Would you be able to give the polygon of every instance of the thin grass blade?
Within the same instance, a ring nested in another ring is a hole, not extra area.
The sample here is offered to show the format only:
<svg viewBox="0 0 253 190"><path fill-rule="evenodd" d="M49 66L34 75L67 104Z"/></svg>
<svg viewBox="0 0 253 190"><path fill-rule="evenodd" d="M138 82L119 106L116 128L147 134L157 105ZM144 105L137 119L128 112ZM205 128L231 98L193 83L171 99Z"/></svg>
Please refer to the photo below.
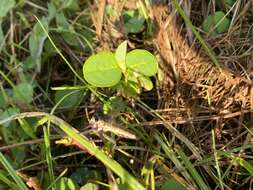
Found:
<svg viewBox="0 0 253 190"><path fill-rule="evenodd" d="M29 190L22 180L21 179L16 173L12 166L10 164L1 152L0 153L0 161L5 168L11 176L16 183L19 189L22 190Z"/></svg>

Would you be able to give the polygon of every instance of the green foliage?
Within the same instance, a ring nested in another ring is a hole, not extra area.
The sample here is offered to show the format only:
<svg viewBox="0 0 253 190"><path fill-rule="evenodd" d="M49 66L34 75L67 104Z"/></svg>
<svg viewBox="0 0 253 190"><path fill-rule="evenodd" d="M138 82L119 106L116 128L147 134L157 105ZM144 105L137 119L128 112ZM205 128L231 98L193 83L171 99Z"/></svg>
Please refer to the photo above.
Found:
<svg viewBox="0 0 253 190"><path fill-rule="evenodd" d="M226 17L224 12L220 11L216 11L213 15L208 15L204 21L203 24L203 29L205 32L209 32L210 30L214 30L214 32L212 34L214 35L222 33L227 32L230 25L230 20Z"/></svg>
<svg viewBox="0 0 253 190"><path fill-rule="evenodd" d="M71 10L71 11L75 11L79 10L78 0L52 0L53 3L58 7L62 9Z"/></svg>
<svg viewBox="0 0 253 190"><path fill-rule="evenodd" d="M15 0L1 0L0 5L0 52L1 52L3 47L5 43L4 34L2 27L2 20L15 5Z"/></svg>
<svg viewBox="0 0 253 190"><path fill-rule="evenodd" d="M115 57L117 61L118 65L124 74L126 74L126 61L127 45L127 41L125 41L121 43L116 50L115 55Z"/></svg>
<svg viewBox="0 0 253 190"><path fill-rule="evenodd" d="M28 120L22 119L20 119L18 120L21 127L27 136L33 138L31 139L36 139L35 130L36 130L33 125L32 125L28 122L31 120L26 121Z"/></svg>
<svg viewBox="0 0 253 190"><path fill-rule="evenodd" d="M153 84L150 78L145 76L139 76L138 79L140 83L141 86L148 91L149 91L153 89Z"/></svg>
<svg viewBox="0 0 253 190"><path fill-rule="evenodd" d="M122 73L118 65L115 57L113 53L104 51L105 52L100 52L88 58L85 63L83 67L83 72L85 80L92 85L96 87L111 87L115 85L120 81Z"/></svg>
<svg viewBox="0 0 253 190"><path fill-rule="evenodd" d="M1 0L0 11L0 20L1 22L1 18L5 17L10 10L14 7L16 3L15 4L15 0Z"/></svg>
<svg viewBox="0 0 253 190"><path fill-rule="evenodd" d="M110 4L106 6L105 11L106 15L111 16L117 16L117 11L113 8L114 7Z"/></svg>
<svg viewBox="0 0 253 190"><path fill-rule="evenodd" d="M98 185L91 183L87 183L87 184L81 187L80 190L98 190Z"/></svg>
<svg viewBox="0 0 253 190"><path fill-rule="evenodd" d="M18 189L23 190L28 190L27 186L24 183L16 173L16 171L14 169L2 153L0 151L0 162L5 168L11 176L16 183L18 187Z"/></svg>
<svg viewBox="0 0 253 190"><path fill-rule="evenodd" d="M7 185L13 189L18 189L18 186L13 182L9 179L9 174L6 172L2 170L0 170L0 181ZM0 185L0 189L8 189L5 185L1 184Z"/></svg>
<svg viewBox="0 0 253 190"><path fill-rule="evenodd" d="M59 190L57 189L62 190L78 190L81 188L74 182L76 181L74 181L70 178L65 177L61 177L57 182L56 185L56 189Z"/></svg>
<svg viewBox="0 0 253 190"><path fill-rule="evenodd" d="M48 114L44 113L44 118L41 119L40 123L43 124L46 122L49 122L56 125L62 130L72 139L76 142L82 147L86 150L92 155L93 155L99 160L107 167L121 178L122 181L128 185L131 189L135 189L144 190L145 188L138 181L135 177L134 177L116 161L109 156L103 151L91 142L85 137L75 130L73 127L63 120L51 114Z"/></svg>
<svg viewBox="0 0 253 190"><path fill-rule="evenodd" d="M7 118L18 113L19 113L20 110L17 108L10 108L6 109L4 112L0 112L0 120L6 119ZM2 125L6 127L6 128L10 126L13 122L9 121L5 123Z"/></svg>
<svg viewBox="0 0 253 190"><path fill-rule="evenodd" d="M64 40L71 46L77 46L78 48L79 44L79 43L77 39L73 34L75 33L74 27L68 23L68 22L63 12L56 14L56 22L58 27L57 30L58 31L62 34Z"/></svg>
<svg viewBox="0 0 253 190"><path fill-rule="evenodd" d="M181 185L178 181L173 178L171 178L167 180L166 181L159 190L167 190L171 189L176 190L186 190L186 188Z"/></svg>
<svg viewBox="0 0 253 190"><path fill-rule="evenodd" d="M0 19L0 54L4 46L5 42L3 31L1 24L2 26L2 24Z"/></svg>
<svg viewBox="0 0 253 190"><path fill-rule="evenodd" d="M103 110L104 114L116 114L122 112L126 109L126 103L122 100L123 99L117 96L113 96L109 98L108 101L105 102L103 106Z"/></svg>
<svg viewBox="0 0 253 190"><path fill-rule="evenodd" d="M139 33L143 27L144 25L145 19L142 15L141 16L137 10L127 10L129 11L125 11L123 15L124 20L125 24L125 29L127 33Z"/></svg>
<svg viewBox="0 0 253 190"><path fill-rule="evenodd" d="M119 83L121 78L122 72L126 80L122 80L122 84L118 85L119 89L122 88L131 93L136 94L140 93L141 86L147 90L152 90L153 86L152 82L149 77L154 76L158 71L158 63L154 55L149 52L145 50L139 49L133 50L127 53L127 44L125 40L122 44L120 44L115 53L109 52L100 52L88 58L85 63L83 67L83 71L84 77L88 83L96 87L112 87Z"/></svg>
<svg viewBox="0 0 253 190"><path fill-rule="evenodd" d="M30 57L27 58L26 61L25 67L29 69L34 68L36 67L37 71L40 71L41 69L41 56L43 48L44 42L46 38L47 37L45 33L38 22L33 26L32 32L29 38L29 43ZM48 20L44 17L43 17L41 22L46 30L48 30Z"/></svg>
<svg viewBox="0 0 253 190"><path fill-rule="evenodd" d="M7 98L5 94L6 93L4 89L1 90L0 88L0 108L2 108L6 107L7 103Z"/></svg>
<svg viewBox="0 0 253 190"><path fill-rule="evenodd" d="M71 177L76 183L81 184L85 184L92 180L95 181L93 180L98 180L98 181L102 179L101 174L99 171L90 169L85 167L81 167L83 168L79 168L74 171L71 175Z"/></svg>
<svg viewBox="0 0 253 190"><path fill-rule="evenodd" d="M129 52L126 57L126 64L128 69L142 75L150 77L156 74L158 70L158 63L154 55L153 55L149 52L145 50L140 49L136 49Z"/></svg>
<svg viewBox="0 0 253 190"><path fill-rule="evenodd" d="M33 99L33 95L34 91L33 92L33 87L30 83L24 82L22 83L21 83L17 85L13 88L13 96L14 100L26 103L31 103Z"/></svg>
<svg viewBox="0 0 253 190"><path fill-rule="evenodd" d="M56 91L54 100L56 104L57 103L59 102L59 107L69 108L74 107L79 105L83 98L83 92L79 90L72 90L74 91L68 90L58 90L60 91Z"/></svg>

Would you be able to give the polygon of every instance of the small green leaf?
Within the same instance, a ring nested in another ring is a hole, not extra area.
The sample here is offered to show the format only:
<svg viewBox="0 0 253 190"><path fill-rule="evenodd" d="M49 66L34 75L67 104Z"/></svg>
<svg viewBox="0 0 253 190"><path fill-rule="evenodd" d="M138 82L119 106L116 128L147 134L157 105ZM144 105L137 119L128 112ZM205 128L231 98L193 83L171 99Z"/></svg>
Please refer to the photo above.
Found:
<svg viewBox="0 0 253 190"><path fill-rule="evenodd" d="M5 93L5 90L1 88L0 89L0 108L5 108L7 106L7 102L6 98L7 98L4 93Z"/></svg>
<svg viewBox="0 0 253 190"><path fill-rule="evenodd" d="M186 190L186 188L181 185L178 181L173 178L171 178L167 180L163 185L160 190L166 190L170 189L177 190Z"/></svg>
<svg viewBox="0 0 253 190"><path fill-rule="evenodd" d="M22 129L23 129L26 134L27 135L33 139L36 139L36 136L34 130L25 119L18 119L20 125Z"/></svg>
<svg viewBox="0 0 253 190"><path fill-rule="evenodd" d="M56 8L52 2L50 2L46 5L48 6L48 19L50 20L54 18L56 16L57 12Z"/></svg>
<svg viewBox="0 0 253 190"><path fill-rule="evenodd" d="M76 0L52 0L53 3L58 7L62 9L66 9L72 11L76 11L80 9L78 3L78 1Z"/></svg>
<svg viewBox="0 0 253 190"><path fill-rule="evenodd" d="M220 34L221 33L227 32L230 24L230 20L229 19L225 17L225 13L221 11L218 11L214 13L216 14L210 15L208 15L204 21L202 27L203 25L203 29L205 32L209 32L214 27L216 27L214 32L211 34L215 35L216 33Z"/></svg>
<svg viewBox="0 0 253 190"><path fill-rule="evenodd" d="M123 73L126 73L126 61L127 45L127 41L125 41L121 43L116 50L115 55L118 65L121 69Z"/></svg>
<svg viewBox="0 0 253 190"><path fill-rule="evenodd" d="M98 188L99 190L98 185L91 183L87 183L86 185L82 186L80 190L98 190Z"/></svg>
<svg viewBox="0 0 253 190"><path fill-rule="evenodd" d="M140 83L143 88L149 91L153 89L153 84L150 78L149 77L141 76L139 77L138 78L138 79Z"/></svg>
<svg viewBox="0 0 253 190"><path fill-rule="evenodd" d="M139 49L135 49L137 50L133 50L127 54L126 59L127 68L134 71L135 72L142 74L146 76L152 76L156 74L158 70L158 63L156 57L149 52L145 50Z"/></svg>
<svg viewBox="0 0 253 190"><path fill-rule="evenodd" d="M114 7L110 4L108 4L105 9L106 16L107 15L113 17L113 16L117 16L117 12Z"/></svg>
<svg viewBox="0 0 253 190"><path fill-rule="evenodd" d="M34 68L36 65L39 72L41 68L40 62L41 60L41 56L45 39L47 38L47 36L40 25L38 21L34 26L31 34L29 38L29 47L31 59L33 60L32 65L28 65L31 66L28 68ZM41 21L45 29L48 30L48 22L46 18L44 16Z"/></svg>
<svg viewBox="0 0 253 190"><path fill-rule="evenodd" d="M9 108L4 111L5 112L0 112L0 120L3 120L7 118L20 112L20 111L19 109L14 107L15 108ZM6 123L2 124L3 126L8 127L9 125L12 121L7 121L9 122L4 122Z"/></svg>
<svg viewBox="0 0 253 190"><path fill-rule="evenodd" d="M14 159L13 160L15 164L15 165L19 166L23 166L21 165L23 164L25 159L27 155L26 154L27 152L25 151L25 147L16 147L12 149L11 148L12 155L13 153L13 157Z"/></svg>
<svg viewBox="0 0 253 190"><path fill-rule="evenodd" d="M73 33L75 33L75 31L72 25L69 24L66 18L63 13L63 12L56 14L56 20L57 26L58 31L62 34L63 38L69 45L74 46L79 46L79 42L76 37Z"/></svg>
<svg viewBox="0 0 253 190"><path fill-rule="evenodd" d="M4 18L10 10L14 7L16 3L15 0L1 0L0 7L0 20L3 16Z"/></svg>
<svg viewBox="0 0 253 190"><path fill-rule="evenodd" d="M120 80L122 75L121 70L118 65L114 54L110 52L100 52L88 58L85 63L83 67L83 72L85 80L90 84L96 87L111 87L117 84Z"/></svg>
<svg viewBox="0 0 253 190"><path fill-rule="evenodd" d="M136 96L136 95L141 93L141 88L139 84L135 82L129 80L125 86L126 91L125 89L125 91L131 96Z"/></svg>
<svg viewBox="0 0 253 190"><path fill-rule="evenodd" d="M103 108L104 114L116 114L122 112L126 109L126 103L122 100L123 99L117 96L113 96L111 97L110 97L108 101L103 105Z"/></svg>
<svg viewBox="0 0 253 190"><path fill-rule="evenodd" d="M225 17L225 13L221 11L219 11L214 14L215 24L217 25L216 29L217 33L220 33L218 34L222 33L227 32L230 25L230 21L229 19Z"/></svg>
<svg viewBox="0 0 253 190"><path fill-rule="evenodd" d="M128 10L130 11L126 11L123 16L125 23L125 29L127 33L139 33L143 27L144 26L145 18L137 13L139 12L134 10Z"/></svg>
<svg viewBox="0 0 253 190"><path fill-rule="evenodd" d="M125 25L127 34L128 33L139 33L141 30L144 24L145 18L141 16L136 16L138 17L135 17L131 18Z"/></svg>
<svg viewBox="0 0 253 190"><path fill-rule="evenodd" d="M32 85L26 82L22 82L24 83L21 83L14 87L13 92L13 96L14 100L26 103L28 103L32 102L33 98L33 89Z"/></svg>
<svg viewBox="0 0 253 190"><path fill-rule="evenodd" d="M56 91L55 96L55 103L59 102L65 95L66 97L62 101L59 106L60 107L66 107L64 108L74 107L81 103L83 96L83 92L78 90L73 91L69 90L58 90L60 91ZM68 96L67 96L70 92L71 94Z"/></svg>
<svg viewBox="0 0 253 190"><path fill-rule="evenodd" d="M62 190L79 190L80 188L71 178L63 177L56 183L56 189L59 190L57 189Z"/></svg>
<svg viewBox="0 0 253 190"><path fill-rule="evenodd" d="M5 45L5 39L2 27L1 19L0 22L0 54Z"/></svg>
<svg viewBox="0 0 253 190"><path fill-rule="evenodd" d="M87 168L88 167L81 167L83 168L79 168L74 171L75 172L71 174L71 178L76 182L79 184L85 184L89 182L87 181L94 180L102 180L101 173L99 171Z"/></svg>
<svg viewBox="0 0 253 190"><path fill-rule="evenodd" d="M15 133L17 132L16 123L15 121L9 121L4 123L1 125L5 127L0 127L0 129L1 137L5 140L3 141L7 144L13 143L13 140L11 140L16 138ZM19 109L14 107L15 108L9 108L7 109L3 112L0 111L0 120L3 120L7 118L17 114L21 112L20 111ZM14 142L16 142L15 140Z"/></svg>

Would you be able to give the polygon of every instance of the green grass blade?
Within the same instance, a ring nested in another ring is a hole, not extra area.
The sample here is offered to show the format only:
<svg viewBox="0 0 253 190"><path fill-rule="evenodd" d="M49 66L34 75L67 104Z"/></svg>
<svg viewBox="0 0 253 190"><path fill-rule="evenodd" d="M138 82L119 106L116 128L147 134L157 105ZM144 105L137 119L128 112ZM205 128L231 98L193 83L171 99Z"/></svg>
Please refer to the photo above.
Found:
<svg viewBox="0 0 253 190"><path fill-rule="evenodd" d="M0 161L5 168L9 173L13 179L16 183L19 189L20 190L29 190L22 180L21 179L16 173L12 166L10 164L1 152L0 153Z"/></svg>
<svg viewBox="0 0 253 190"><path fill-rule="evenodd" d="M212 134L212 143L213 141L212 145L214 154L215 163L215 167L217 171L218 177L217 175L220 186L220 189L223 190L224 190L224 188L221 174L218 160L218 154L216 148L215 137L215 133L213 128L211 132Z"/></svg>
<svg viewBox="0 0 253 190"><path fill-rule="evenodd" d="M47 127L43 126L44 136L45 152L46 156L46 160L48 167L49 178L51 183L53 183L55 181L54 176L53 165L53 161L51 153L50 139L49 135L50 137L50 131L48 130L50 130L49 126L50 128L50 124L49 122ZM54 183L52 189L54 190L55 188L55 186Z"/></svg>
<svg viewBox="0 0 253 190"><path fill-rule="evenodd" d="M122 183L126 183L131 189L145 190L145 189L142 184L137 181L131 174L122 167L119 163L112 159L97 147L90 142L88 142L90 141L84 137L86 136L81 135L70 125L61 119L53 115L47 114L49 113L39 112L27 112L25 113L17 114L3 120L0 120L0 124L2 124L11 120L29 117L44 117L43 121L48 120L59 127L60 128L70 137L78 143L92 155L93 155L105 165L118 175L122 180Z"/></svg>
<svg viewBox="0 0 253 190"><path fill-rule="evenodd" d="M198 185L201 190L209 190L211 189L207 186L198 172L194 167L192 163L190 162L188 158L183 151L179 150L177 151L185 165L185 168L188 170L192 177Z"/></svg>
<svg viewBox="0 0 253 190"><path fill-rule="evenodd" d="M190 20L187 16L184 11L181 7L178 1L179 0L174 0L172 1L177 10L181 16L184 20L186 25L191 29L196 37L199 41L203 47L207 52L209 56L215 65L216 66L220 69L221 69L221 66L218 61L214 54L214 53L208 46L197 30L195 28Z"/></svg>
<svg viewBox="0 0 253 190"><path fill-rule="evenodd" d="M60 173L60 175L54 180L56 181L54 181L48 186L46 190L50 190L54 185L55 187L55 185L60 179L60 178L64 176L68 170L66 169L68 168L64 169L64 171Z"/></svg>
<svg viewBox="0 0 253 190"><path fill-rule="evenodd" d="M4 173L1 173L4 171L0 170L0 181L1 181L7 185L11 188L14 189L18 189L18 187L14 182L10 181L8 177L10 177Z"/></svg>
<svg viewBox="0 0 253 190"><path fill-rule="evenodd" d="M163 140L157 132L156 134L155 132L154 137L158 142L161 146L166 155L174 164L176 168L180 171L182 171L181 174L187 181L194 185L195 185L194 181L192 180L190 175L189 174L184 168L181 161L179 160L177 155L176 154L176 153L172 148L170 144L167 140L165 136L163 136Z"/></svg>
<svg viewBox="0 0 253 190"><path fill-rule="evenodd" d="M90 154L95 156L98 159L106 166L112 170L114 172L122 179L122 183L126 183L132 189L144 190L145 188L127 171L122 167L119 163L112 159L104 153L97 147L90 142L85 137L81 135L67 123L61 119L57 117L52 115L47 116L49 120L60 128L70 137L87 150Z"/></svg>
<svg viewBox="0 0 253 190"><path fill-rule="evenodd" d="M70 63L64 56L61 52L57 47L49 35L47 31L39 19L35 16L35 17L43 30L47 36L50 42L60 56L68 66L75 76L81 81L85 84L86 84L86 83L82 77L77 73Z"/></svg>
<svg viewBox="0 0 253 190"><path fill-rule="evenodd" d="M252 164L251 164L242 158L233 156L227 156L229 157L235 162L239 164L247 170L252 177L253 175L253 168Z"/></svg>

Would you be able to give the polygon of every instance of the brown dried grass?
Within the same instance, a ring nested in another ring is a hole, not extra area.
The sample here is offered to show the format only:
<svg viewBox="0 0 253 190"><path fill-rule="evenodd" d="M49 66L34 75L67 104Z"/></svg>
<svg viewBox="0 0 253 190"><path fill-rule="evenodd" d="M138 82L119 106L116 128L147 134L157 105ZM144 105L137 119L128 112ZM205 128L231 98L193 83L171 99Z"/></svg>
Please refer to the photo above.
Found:
<svg viewBox="0 0 253 190"><path fill-rule="evenodd" d="M184 26L178 24L178 17L168 11L168 7L164 6L154 6L153 15L154 13L154 19L158 29L157 36L155 40L156 46L163 61L161 63L161 67L165 74L165 79L161 89L163 96L160 103L161 107L159 108L169 108L177 106L179 108L187 108L191 110L192 115L193 111L204 112L209 115L211 110L219 113L231 113L239 110L244 111L252 108L252 95L253 82L249 77L249 73L242 73L227 67L227 65L223 64L221 69L213 65L206 55L200 50L196 50L194 46L187 43L187 39L185 35L187 30ZM224 50L223 43L217 43L215 45ZM232 38L232 41L239 41L241 40ZM225 38L233 37L232 33L231 36L225 36ZM224 41L224 38L215 40ZM170 86L172 85L171 81L174 81L174 86Z"/></svg>

